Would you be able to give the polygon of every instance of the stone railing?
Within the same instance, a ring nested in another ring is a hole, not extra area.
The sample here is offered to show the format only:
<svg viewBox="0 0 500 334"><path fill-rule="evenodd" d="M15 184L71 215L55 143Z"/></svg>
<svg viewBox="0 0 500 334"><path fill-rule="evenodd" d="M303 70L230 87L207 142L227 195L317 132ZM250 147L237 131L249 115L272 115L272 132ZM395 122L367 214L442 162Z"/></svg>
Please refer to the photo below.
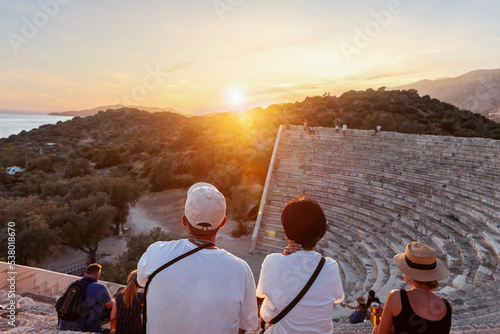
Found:
<svg viewBox="0 0 500 334"><path fill-rule="evenodd" d="M8 263L4 262L0 262L0 290L7 291L11 291L15 287L15 294L29 293L34 295L57 299L65 292L70 283L80 278L80 277L37 268L20 265L15 265L14 270L11 269ZM100 283L105 284L112 295L122 285L99 280Z"/></svg>

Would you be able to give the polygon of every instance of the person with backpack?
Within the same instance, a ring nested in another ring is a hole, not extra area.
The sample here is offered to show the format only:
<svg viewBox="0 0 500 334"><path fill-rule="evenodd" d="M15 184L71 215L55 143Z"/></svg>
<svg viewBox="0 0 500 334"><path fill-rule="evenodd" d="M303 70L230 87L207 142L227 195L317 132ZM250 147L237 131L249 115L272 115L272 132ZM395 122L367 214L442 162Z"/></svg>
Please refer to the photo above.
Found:
<svg viewBox="0 0 500 334"><path fill-rule="evenodd" d="M161 241L151 244L138 263L137 281L145 290L145 301L143 305L143 323L146 328L146 333L201 333L234 334L257 328L257 302L254 277L250 268L245 261L224 250L217 247L215 243L217 233L226 223L226 203L223 194L210 184L201 182L189 187L182 224L187 230L187 238L167 242Z"/></svg>
<svg viewBox="0 0 500 334"><path fill-rule="evenodd" d="M281 222L289 244L285 249L284 254L276 253L268 255L263 262L257 289L257 296L264 299L260 310L262 330L267 334L308 333L333 333L332 319L334 304L341 303L344 299L344 292L341 280L339 264L331 257L324 257L313 249L326 233L327 225L325 214L317 202L304 196L299 196L290 201L283 210L281 216Z"/></svg>
<svg viewBox="0 0 500 334"><path fill-rule="evenodd" d="M56 302L56 309L60 323L60 330L66 330L88 332L101 333L100 321L107 315L104 309L112 309L113 303L110 294L106 286L97 282L101 274L101 266L94 262L87 267L83 278L71 283L64 295Z"/></svg>

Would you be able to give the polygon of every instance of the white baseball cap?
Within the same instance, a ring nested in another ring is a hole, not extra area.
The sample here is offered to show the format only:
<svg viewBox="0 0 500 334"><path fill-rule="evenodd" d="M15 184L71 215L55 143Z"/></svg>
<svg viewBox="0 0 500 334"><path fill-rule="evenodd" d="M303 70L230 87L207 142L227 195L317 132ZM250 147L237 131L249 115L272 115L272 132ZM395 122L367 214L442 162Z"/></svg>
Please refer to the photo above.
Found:
<svg viewBox="0 0 500 334"><path fill-rule="evenodd" d="M195 228L204 231L217 229L221 224L226 216L226 203L223 194L214 186L208 183L202 182L194 184L190 187L187 194L187 198L185 206L185 215L190 224Z"/></svg>

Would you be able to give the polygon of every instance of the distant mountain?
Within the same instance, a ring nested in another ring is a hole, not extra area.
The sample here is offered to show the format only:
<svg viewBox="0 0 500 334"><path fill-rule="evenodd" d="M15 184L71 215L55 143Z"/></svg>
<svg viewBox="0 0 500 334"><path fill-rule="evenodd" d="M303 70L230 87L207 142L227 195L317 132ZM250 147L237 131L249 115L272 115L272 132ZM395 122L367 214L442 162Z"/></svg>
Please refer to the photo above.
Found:
<svg viewBox="0 0 500 334"><path fill-rule="evenodd" d="M91 109L77 111L55 112L49 114L49 115L64 116L78 116L82 117L95 115L100 111L105 111L109 109L114 110L124 108L134 108L150 112L170 112L180 114L182 114L176 110L172 108L160 108L154 107L136 106L128 105L130 106L116 105L110 105L108 106L103 106Z"/></svg>
<svg viewBox="0 0 500 334"><path fill-rule="evenodd" d="M500 108L500 69L492 69L488 70L476 70L454 78L446 78L435 80L424 80L394 88L395 89L408 89L412 88L417 90L421 96L428 95L433 98L452 104L462 109L469 110L487 117L494 119L493 113Z"/></svg>

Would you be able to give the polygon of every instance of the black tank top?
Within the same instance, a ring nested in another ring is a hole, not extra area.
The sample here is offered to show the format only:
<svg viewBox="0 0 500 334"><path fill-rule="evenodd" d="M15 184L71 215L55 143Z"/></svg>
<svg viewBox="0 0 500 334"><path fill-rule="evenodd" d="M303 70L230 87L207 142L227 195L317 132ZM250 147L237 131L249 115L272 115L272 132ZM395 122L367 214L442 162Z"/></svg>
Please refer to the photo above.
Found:
<svg viewBox="0 0 500 334"><path fill-rule="evenodd" d="M395 332L397 334L446 334L450 332L451 324L451 309L450 305L446 299L443 299L447 307L447 311L445 315L441 320L435 321L428 320L420 317L415 313L410 304L406 290L400 289L402 309L401 312L393 320Z"/></svg>

